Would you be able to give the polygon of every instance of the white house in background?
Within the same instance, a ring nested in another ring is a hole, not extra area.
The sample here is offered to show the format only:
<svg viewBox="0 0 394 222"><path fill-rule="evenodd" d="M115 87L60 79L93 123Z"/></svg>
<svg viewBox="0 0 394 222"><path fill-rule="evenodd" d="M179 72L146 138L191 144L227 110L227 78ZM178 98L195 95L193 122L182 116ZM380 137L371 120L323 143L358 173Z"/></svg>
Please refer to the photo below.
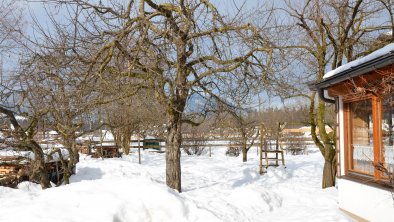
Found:
<svg viewBox="0 0 394 222"><path fill-rule="evenodd" d="M394 136L393 132L394 114L394 42L362 58L355 60L327 73L322 81L309 85L311 89L318 91L320 97L327 102L336 103L337 108L338 136L336 143L338 158L337 181L340 208L354 215L360 220L379 221L394 221L394 187L393 180L390 186L389 175L378 169L377 165L381 164L390 171L394 177Z"/></svg>

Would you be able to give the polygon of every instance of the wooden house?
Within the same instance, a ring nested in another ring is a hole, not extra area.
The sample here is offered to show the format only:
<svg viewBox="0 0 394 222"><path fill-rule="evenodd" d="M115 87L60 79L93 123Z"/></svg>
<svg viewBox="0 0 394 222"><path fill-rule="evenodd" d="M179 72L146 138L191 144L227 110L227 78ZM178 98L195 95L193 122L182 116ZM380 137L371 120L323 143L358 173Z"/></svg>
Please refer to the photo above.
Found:
<svg viewBox="0 0 394 222"><path fill-rule="evenodd" d="M161 150L161 144L162 140L159 139L152 136L146 136L143 141L143 149L154 149Z"/></svg>
<svg viewBox="0 0 394 222"><path fill-rule="evenodd" d="M111 142L102 142L104 143L99 143L94 146L95 153L94 151L93 157L99 158L97 157L110 158L121 157L122 155L122 154L119 150L119 148L115 143Z"/></svg>
<svg viewBox="0 0 394 222"><path fill-rule="evenodd" d="M337 174L337 183L339 199L339 208L354 215L361 220L376 221L394 221L394 198L392 194L394 187L394 144L393 124L394 120L394 42L366 56L353 61L325 74L322 81L309 85L311 89L316 90L321 98L327 102L336 104L337 110L337 139L336 143L338 163Z"/></svg>
<svg viewBox="0 0 394 222"><path fill-rule="evenodd" d="M12 187L16 186L19 182L28 180L29 170L29 168L26 162L22 162L23 158L22 157L14 156L0 156L0 185L3 186L7 186Z"/></svg>

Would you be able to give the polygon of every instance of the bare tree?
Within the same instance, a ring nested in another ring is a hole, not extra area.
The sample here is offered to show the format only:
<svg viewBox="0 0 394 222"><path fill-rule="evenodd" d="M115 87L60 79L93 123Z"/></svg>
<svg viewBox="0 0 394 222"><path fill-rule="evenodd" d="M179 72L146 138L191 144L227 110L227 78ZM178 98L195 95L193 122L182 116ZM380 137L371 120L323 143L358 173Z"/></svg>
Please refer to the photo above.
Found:
<svg viewBox="0 0 394 222"><path fill-rule="evenodd" d="M3 77L3 67L0 67L0 76L1 80L0 85L0 116L8 120L4 122L10 124L12 128L2 129L5 143L10 146L20 151L29 151L33 153L34 159L31 164L31 169L30 180L40 183L43 189L51 187L45 166L45 158L44 153L41 147L33 138L36 132L39 121L46 112L41 110L29 110L29 112L25 109L25 105L29 105L30 101L26 100L23 89L11 76L9 72L6 79ZM0 54L5 53L15 53L15 48L19 47L18 42L22 35L23 20L22 11L17 2L13 1L0 1ZM17 119L17 114L24 114L24 118L26 118L28 123L23 127Z"/></svg>
<svg viewBox="0 0 394 222"><path fill-rule="evenodd" d="M391 36L390 38L391 42L394 42L394 1L392 0L377 0L383 7L385 12L389 14L388 28L391 32Z"/></svg>
<svg viewBox="0 0 394 222"><path fill-rule="evenodd" d="M8 119L13 128L3 132L5 135L5 143L20 151L25 151L23 150L31 151L34 155L34 159L31 164L31 172L29 176L31 181L39 182L43 189L51 187L48 176L47 171L45 167L45 158L43 150L40 146L33 138L35 134L38 122L40 118L40 114L37 112L35 116L31 116L31 120L27 127L22 127L19 123L13 111L3 107L4 106L0 106L0 113L5 115Z"/></svg>
<svg viewBox="0 0 394 222"><path fill-rule="evenodd" d="M14 49L17 45L17 40L21 38L21 36L23 25L23 15L21 7L18 4L18 2L9 0L5 0L0 2L0 54L7 52Z"/></svg>
<svg viewBox="0 0 394 222"><path fill-rule="evenodd" d="M249 113L244 110L227 110L227 114L222 115L219 119L221 127L225 127L232 130L229 139L232 143L230 147L234 152L237 148L241 151L242 155L242 161L247 163L247 155L250 149L254 146L260 135L259 122L255 115L251 112ZM224 118L228 121L223 121Z"/></svg>
<svg viewBox="0 0 394 222"><path fill-rule="evenodd" d="M163 121L164 115L163 108L155 101L152 90L141 90L136 94L129 98L107 104L105 108L106 116L106 120L108 123L115 138L116 144L122 148L127 156L129 153L130 137L134 134L140 137L148 134L153 135L157 135L165 121Z"/></svg>
<svg viewBox="0 0 394 222"><path fill-rule="evenodd" d="M211 2L203 0L183 1L172 1L165 3L156 3L150 0L130 1L123 3L111 1L106 4L93 4L86 1L75 0L67 2L69 7L81 10L78 24L79 36L83 32L84 42L95 42L99 46L92 56L81 58L89 66L88 73L95 75L114 75L127 77L135 79L136 87L149 87L154 89L157 100L165 107L167 123L166 152L166 182L169 187L181 191L180 149L182 140L181 133L182 123L197 124L191 119L186 119L184 113L187 106L192 98L204 101L214 101L231 106L231 101L224 98L225 93L244 83L231 81L233 77L241 72L244 80L251 79L257 80L267 73L265 60L270 54L269 42L265 41L258 29L250 23L241 21L239 17L223 16ZM127 65L126 69L120 69L115 65L120 62ZM231 72L240 69L244 70L236 74ZM78 53L78 46L73 50Z"/></svg>
<svg viewBox="0 0 394 222"><path fill-rule="evenodd" d="M300 40L291 44L304 53L301 64L305 66L305 73L310 73L310 76L304 75L310 80L321 81L328 65L333 69L342 65L344 61L351 61L367 53L372 41L374 37L373 33L384 28L373 24L372 18L381 12L382 8L370 2L361 0L351 1L329 1L309 0L297 5L287 0L284 10L293 20L299 32L294 35ZM323 188L330 187L335 185L336 166L335 139L335 130L331 133L326 132L326 113L327 107L324 101L320 99L316 105L316 92L309 95L310 105L309 113L310 117L309 121L311 126L312 136L315 143L320 150L325 160L322 184ZM297 89L292 93L302 96L308 97L308 95ZM290 85L286 85L290 88L295 89ZM303 43L302 39L308 40Z"/></svg>

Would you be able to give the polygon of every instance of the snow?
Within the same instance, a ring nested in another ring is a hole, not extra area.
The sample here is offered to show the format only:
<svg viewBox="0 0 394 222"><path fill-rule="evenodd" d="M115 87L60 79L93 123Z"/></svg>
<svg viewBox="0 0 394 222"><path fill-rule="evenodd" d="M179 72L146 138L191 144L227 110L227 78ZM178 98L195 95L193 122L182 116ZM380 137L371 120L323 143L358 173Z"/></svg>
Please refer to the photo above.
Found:
<svg viewBox="0 0 394 222"><path fill-rule="evenodd" d="M16 120L23 121L28 119L29 118L22 116L16 115L14 116ZM1 113L0 116L0 118L7 118L7 115Z"/></svg>
<svg viewBox="0 0 394 222"><path fill-rule="evenodd" d="M368 55L355 60L345 64L333 70L328 72L324 75L323 79L326 79L333 76L350 69L361 64L365 63L384 55L394 51L394 43L391 43L380 49L375 51Z"/></svg>
<svg viewBox="0 0 394 222"><path fill-rule="evenodd" d="M79 141L90 140L94 141L99 142L102 140L104 142L113 142L114 140L114 136L111 131L107 130L101 130L101 135L95 135L97 136L91 135L85 135L78 138ZM148 135L144 138L147 139L157 139L157 138L153 136ZM131 138L132 140L136 140L140 137L136 135L132 135ZM141 137L140 139L142 140Z"/></svg>
<svg viewBox="0 0 394 222"><path fill-rule="evenodd" d="M11 157L9 156L18 157L22 157L26 159L26 161L35 159L35 157L32 151L21 151L10 148L6 148L8 149L1 149L0 152L0 157ZM43 150L44 154L47 154L43 157L45 157L45 161L50 162L59 160L60 158L59 154L56 152L51 154L52 158L48 161L48 154L49 154L54 151L53 150L52 148L48 148ZM63 159L67 159L69 158L69 154L67 150L63 147L58 144L59 145L52 146L55 148L59 148L62 154Z"/></svg>
<svg viewBox="0 0 394 222"><path fill-rule="evenodd" d="M145 137L145 139L149 139L152 140L157 138L153 136L149 136L149 135Z"/></svg>
<svg viewBox="0 0 394 222"><path fill-rule="evenodd" d="M46 132L50 135L58 135L58 133L56 131L53 130Z"/></svg>
<svg viewBox="0 0 394 222"><path fill-rule="evenodd" d="M336 188L321 189L321 178L324 160L316 149L310 151L309 155L297 156L286 156L287 167L269 168L267 173L262 176L258 175L258 159L255 149L249 151L249 161L243 164L240 157L229 157L224 155L226 149L214 147L212 156L189 156L182 154L182 194L170 189L165 184L165 155L142 151L142 165L138 165L138 157L136 152L122 158L104 159L95 159L82 155L77 167L77 174L71 177L71 184L42 190L36 184L26 183L20 184L18 189L0 187L0 221L36 222L57 221L112 221L116 222L129 221L352 221L338 209Z"/></svg>

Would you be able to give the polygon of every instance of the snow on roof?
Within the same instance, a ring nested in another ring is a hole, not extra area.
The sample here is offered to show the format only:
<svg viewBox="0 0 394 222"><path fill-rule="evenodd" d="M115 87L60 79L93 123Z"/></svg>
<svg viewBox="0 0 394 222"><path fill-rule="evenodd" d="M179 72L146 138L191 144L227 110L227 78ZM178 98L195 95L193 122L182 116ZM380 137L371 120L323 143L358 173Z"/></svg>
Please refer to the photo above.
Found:
<svg viewBox="0 0 394 222"><path fill-rule="evenodd" d="M112 131L107 130L103 130L100 132L102 132L101 136L103 137L103 141L113 141L114 139L114 135L110 132Z"/></svg>
<svg viewBox="0 0 394 222"><path fill-rule="evenodd" d="M56 131L53 130L46 132L51 135L58 135L58 133Z"/></svg>
<svg viewBox="0 0 394 222"><path fill-rule="evenodd" d="M16 114L15 119L21 121L27 120L27 118L22 116L17 115Z"/></svg>
<svg viewBox="0 0 394 222"><path fill-rule="evenodd" d="M5 161L9 160L9 158L13 158L16 159L20 158L29 159L33 160L34 158L34 154L30 151L17 151L13 149L2 149L4 150L0 150L0 162L1 164L4 160ZM27 161L23 161L20 163L24 163Z"/></svg>
<svg viewBox="0 0 394 222"><path fill-rule="evenodd" d="M389 52L394 51L394 43L391 43L380 49L375 51L368 55L355 60L345 64L335 69L328 72L324 75L323 79L326 79L344 71L348 70L354 67L372 60L389 53Z"/></svg>
<svg viewBox="0 0 394 222"><path fill-rule="evenodd" d="M2 161L1 157L2 158L4 159L13 157L14 158L22 158L27 159L24 161L20 163L25 163L29 161L27 160L33 160L36 158L35 157L32 151L20 151L12 149L2 149L4 150L0 150L0 164ZM45 157L45 161L48 162L56 161L60 158L57 152L56 152L51 155L52 157L52 159L48 159L48 155L46 155L50 153L54 150L50 149L45 149L47 150L44 150ZM69 155L68 151L64 148L60 148L61 154L62 152L63 159L68 159L69 157Z"/></svg>
<svg viewBox="0 0 394 222"><path fill-rule="evenodd" d="M132 135L131 138L131 140L139 140L137 139L142 140L144 139L140 136L138 135Z"/></svg>
<svg viewBox="0 0 394 222"><path fill-rule="evenodd" d="M91 140L97 142L105 141L106 142L114 141L114 135L108 130L101 130L97 133L100 135L87 135L83 137L79 137L80 140Z"/></svg>
<svg viewBox="0 0 394 222"><path fill-rule="evenodd" d="M15 115L15 119L21 121L27 120L28 118L23 116L17 115ZM1 119L2 118L6 118L8 116L4 114L0 114Z"/></svg>
<svg viewBox="0 0 394 222"><path fill-rule="evenodd" d="M144 138L146 139L156 139L156 137L150 136L149 135Z"/></svg>
<svg viewBox="0 0 394 222"><path fill-rule="evenodd" d="M96 148L98 145L98 147L103 146L103 147L108 146L116 146L115 142L104 142L96 144Z"/></svg>

